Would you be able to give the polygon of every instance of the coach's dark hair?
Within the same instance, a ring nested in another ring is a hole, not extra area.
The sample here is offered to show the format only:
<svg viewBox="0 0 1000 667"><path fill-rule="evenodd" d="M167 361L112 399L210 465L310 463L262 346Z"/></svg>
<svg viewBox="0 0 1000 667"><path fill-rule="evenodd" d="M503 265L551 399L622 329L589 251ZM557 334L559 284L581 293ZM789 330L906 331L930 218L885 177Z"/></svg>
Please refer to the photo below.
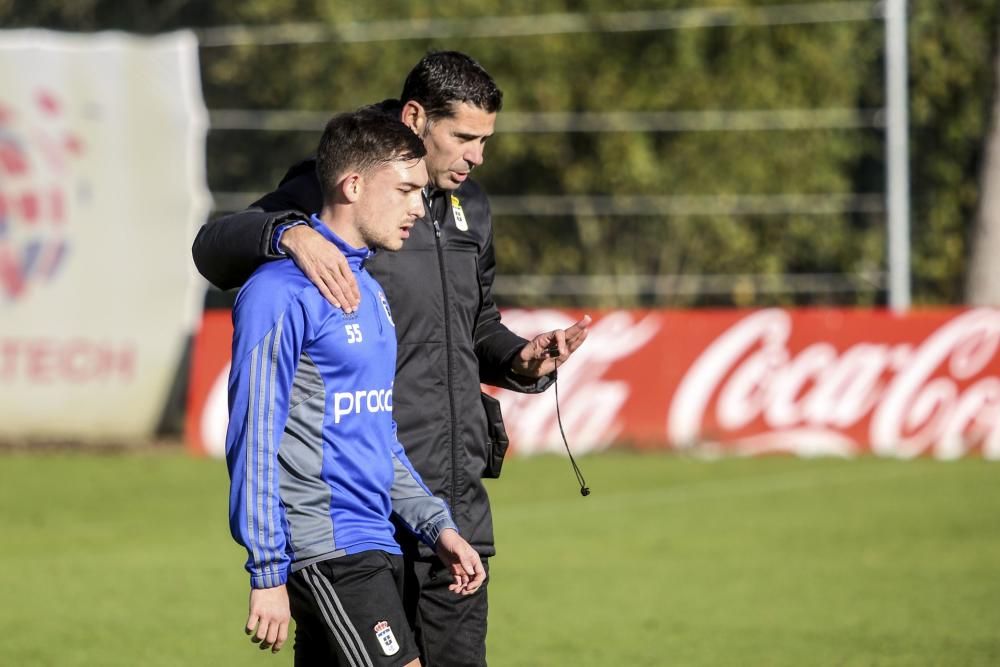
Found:
<svg viewBox="0 0 1000 667"><path fill-rule="evenodd" d="M430 52L416 64L405 80L401 96L402 103L412 100L420 103L430 120L452 116L455 112L451 105L465 102L490 113L500 112L502 105L502 92L485 69L469 56L455 51Z"/></svg>
<svg viewBox="0 0 1000 667"><path fill-rule="evenodd" d="M325 202L332 199L339 181L346 173L354 171L365 175L384 163L399 160L415 160L426 156L426 149L422 140L408 127L402 123L397 115L393 116L376 106L369 106L355 111L334 116L327 124L317 149L316 170Z"/></svg>

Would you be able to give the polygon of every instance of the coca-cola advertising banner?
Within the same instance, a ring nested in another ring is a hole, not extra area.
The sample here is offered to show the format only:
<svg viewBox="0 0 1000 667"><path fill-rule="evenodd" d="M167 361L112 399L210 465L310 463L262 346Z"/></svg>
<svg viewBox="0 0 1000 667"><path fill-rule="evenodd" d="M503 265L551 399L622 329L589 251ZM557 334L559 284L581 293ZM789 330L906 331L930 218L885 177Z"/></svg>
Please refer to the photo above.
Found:
<svg viewBox="0 0 1000 667"><path fill-rule="evenodd" d="M581 453L617 447L706 451L747 455L783 452L804 456L872 454L899 458L926 456L947 460L975 454L988 459L1000 459L1000 309L932 309L897 315L881 310L830 309L700 311L620 310L596 312L587 341L559 371L559 394L563 426L572 448ZM221 454L225 430L225 379L229 358L210 354L199 339L187 435L197 451ZM514 454L562 451L554 391L532 396L488 388L501 401ZM503 320L511 329L526 336L571 325L583 312L551 309L505 310ZM228 338L228 318L221 331L208 320L201 336L217 346Z"/></svg>

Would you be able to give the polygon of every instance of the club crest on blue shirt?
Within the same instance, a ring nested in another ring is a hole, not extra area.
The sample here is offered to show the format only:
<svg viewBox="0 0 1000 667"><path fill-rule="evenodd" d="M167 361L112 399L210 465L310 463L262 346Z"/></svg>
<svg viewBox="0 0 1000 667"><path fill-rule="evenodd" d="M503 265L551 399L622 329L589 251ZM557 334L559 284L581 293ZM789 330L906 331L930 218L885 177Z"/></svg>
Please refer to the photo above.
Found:
<svg viewBox="0 0 1000 667"><path fill-rule="evenodd" d="M383 292L379 291L378 295L381 304L387 317L390 324L395 328L395 324L392 317L390 308L387 300Z"/></svg>
<svg viewBox="0 0 1000 667"><path fill-rule="evenodd" d="M390 656L399 652L400 647L396 639L388 622L383 620L376 624L373 628L380 645L381 649L385 655Z"/></svg>

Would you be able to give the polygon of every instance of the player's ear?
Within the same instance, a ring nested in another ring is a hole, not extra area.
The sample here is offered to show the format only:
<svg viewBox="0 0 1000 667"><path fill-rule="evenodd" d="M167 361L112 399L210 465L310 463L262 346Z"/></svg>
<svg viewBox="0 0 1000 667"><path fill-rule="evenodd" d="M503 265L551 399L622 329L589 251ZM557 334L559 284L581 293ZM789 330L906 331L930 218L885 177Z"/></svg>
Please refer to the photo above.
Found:
<svg viewBox="0 0 1000 667"><path fill-rule="evenodd" d="M357 201L360 197L363 187L363 183L360 174L355 173L351 173L342 180L340 184L341 193L346 200L352 203Z"/></svg>
<svg viewBox="0 0 1000 667"><path fill-rule="evenodd" d="M425 109L420 103L413 100L409 100L403 106L401 114L401 121L415 132L418 136L422 136L426 128L427 122L427 117Z"/></svg>

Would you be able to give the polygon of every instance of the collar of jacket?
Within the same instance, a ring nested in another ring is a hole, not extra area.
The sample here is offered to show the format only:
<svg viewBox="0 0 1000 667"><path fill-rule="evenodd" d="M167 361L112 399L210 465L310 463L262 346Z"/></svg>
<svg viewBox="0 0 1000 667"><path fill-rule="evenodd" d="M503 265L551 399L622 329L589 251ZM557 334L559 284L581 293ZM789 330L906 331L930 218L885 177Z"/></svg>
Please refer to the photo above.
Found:
<svg viewBox="0 0 1000 667"><path fill-rule="evenodd" d="M440 222L445 216L448 197L451 193L451 191L435 188L431 186L426 186L423 191L427 214L429 214L431 219Z"/></svg>
<svg viewBox="0 0 1000 667"><path fill-rule="evenodd" d="M376 252L368 247L356 248L346 242L321 221L317 214L312 214L310 218L311 226L325 238L335 244L340 251L344 254L352 271L359 271L363 262Z"/></svg>

